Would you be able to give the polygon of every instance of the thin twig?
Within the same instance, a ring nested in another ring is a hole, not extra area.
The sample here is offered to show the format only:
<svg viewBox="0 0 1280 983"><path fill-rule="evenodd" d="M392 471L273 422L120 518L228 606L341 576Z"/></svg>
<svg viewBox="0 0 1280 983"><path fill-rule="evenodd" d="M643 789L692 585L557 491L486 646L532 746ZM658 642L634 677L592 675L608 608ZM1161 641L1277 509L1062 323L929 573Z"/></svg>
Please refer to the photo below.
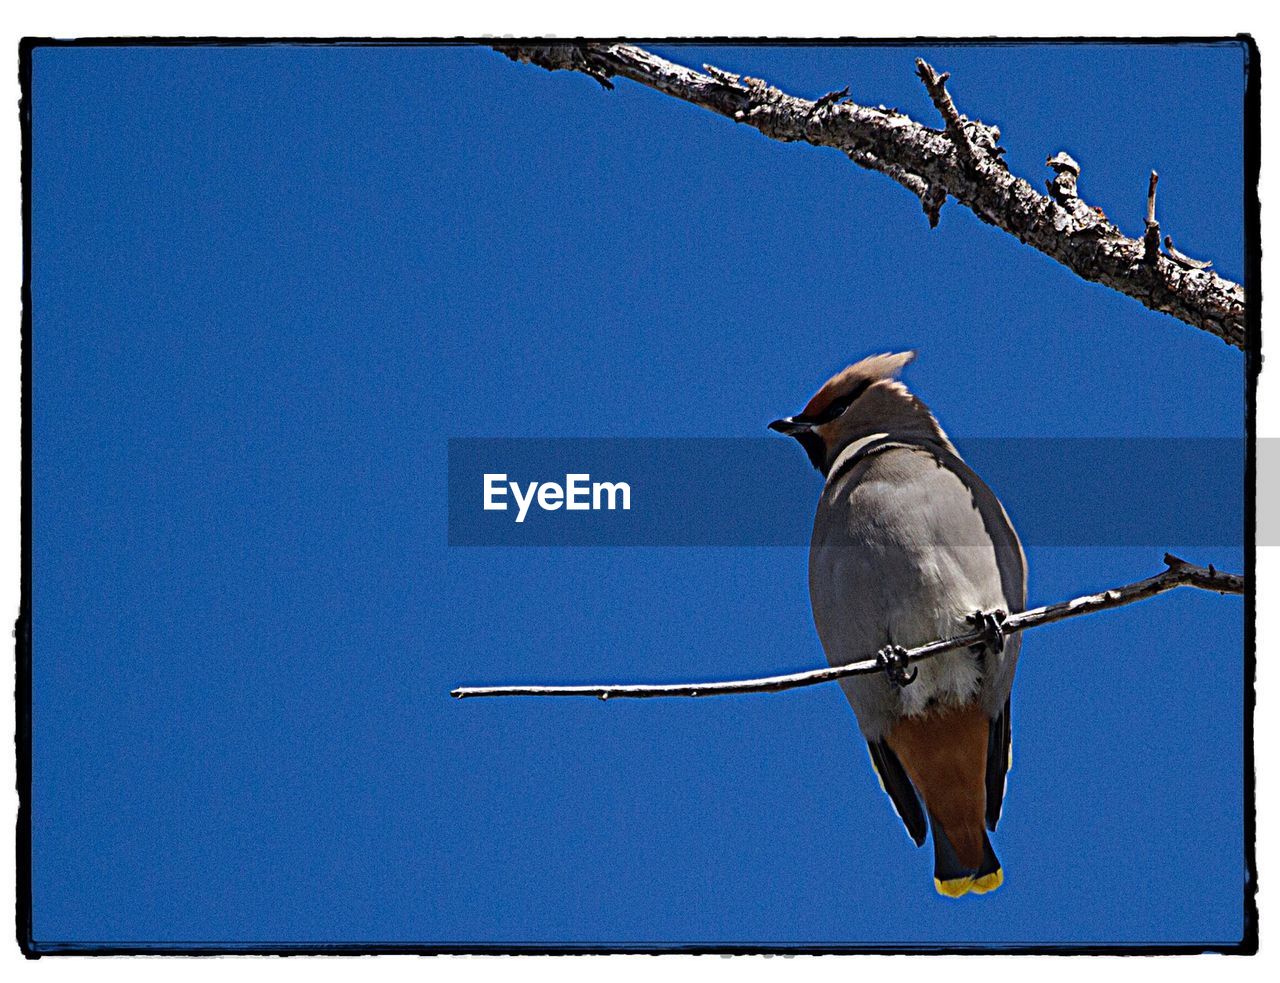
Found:
<svg viewBox="0 0 1280 983"><path fill-rule="evenodd" d="M1086 280L1098 282L1244 349L1246 298L1242 287L1215 274L1186 268L1163 254L1146 263L1144 240L1127 237L1096 208L1079 199L1075 191L1080 167L1072 161L1068 179L1059 166L1056 195L1040 195L1028 182L1009 173L1000 159L999 130L960 115L945 87L945 77L930 70L924 79L947 125L945 132L930 128L895 110L857 104L839 92L815 101L794 97L758 79L710 68L705 74L667 60L634 45L611 43L528 45L505 43L494 47L512 59L550 69L584 72L603 84L620 76L752 127L771 139L836 148L858 165L886 174L921 198L932 225L948 194L979 217L1059 262Z"/></svg>
<svg viewBox="0 0 1280 983"><path fill-rule="evenodd" d="M601 699L667 697L696 697L781 691L828 682L855 675L885 671L885 662L879 658L871 658L849 664L783 675L744 680L652 685L620 684L573 686L521 686L465 687L454 689L450 695L459 698L490 696L589 696ZM1245 582L1242 576L1192 565L1170 554L1165 554L1166 570L1147 579L1095 594L1010 615L1002 622L1001 633L1006 635L1072 618L1126 605L1185 585L1222 594L1244 594ZM919 661L990 640L988 627L958 636L933 642L905 651L908 662Z"/></svg>
<svg viewBox="0 0 1280 983"><path fill-rule="evenodd" d="M1185 268L1203 270L1212 267L1212 261L1196 260L1186 255L1177 250L1170 235L1166 234L1163 240L1167 254L1176 262Z"/></svg>
<svg viewBox="0 0 1280 983"><path fill-rule="evenodd" d="M1158 262L1160 255L1160 227L1156 217L1156 199L1157 195L1158 173L1153 169L1150 174L1145 225L1144 244L1144 261L1151 266Z"/></svg>
<svg viewBox="0 0 1280 983"><path fill-rule="evenodd" d="M941 210L946 198L945 190L929 184L922 178L910 172L898 165L882 161L869 151L854 149L847 152L852 161L862 167L882 173L890 177L919 198L932 229L938 225Z"/></svg>
<svg viewBox="0 0 1280 983"><path fill-rule="evenodd" d="M964 122L946 88L946 83L950 77L950 72L938 73L934 68L922 59L916 58L917 75L924 85L933 103L943 118L947 134L949 135L959 157L969 168L977 165L978 153L964 126Z"/></svg>

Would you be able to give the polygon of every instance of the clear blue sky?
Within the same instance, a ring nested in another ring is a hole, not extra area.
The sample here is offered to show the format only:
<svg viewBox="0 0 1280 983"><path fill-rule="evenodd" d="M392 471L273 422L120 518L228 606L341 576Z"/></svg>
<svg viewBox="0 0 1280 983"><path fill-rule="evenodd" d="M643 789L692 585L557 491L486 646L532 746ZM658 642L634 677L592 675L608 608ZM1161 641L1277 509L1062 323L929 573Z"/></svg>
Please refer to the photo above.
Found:
<svg viewBox="0 0 1280 983"><path fill-rule="evenodd" d="M808 608L805 548L471 548L447 545L446 452L449 437L758 437L836 368L876 350L919 349L907 378L964 450L964 437L1242 437L1243 356L1217 339L1092 285L949 203L932 233L913 196L833 152L786 144L621 80L612 94L583 77L518 66L482 48L42 48L34 53L34 923L39 942L753 943L1228 943L1242 934L1242 601L1190 591L1029 634L1014 698L1014 766L996 843L1008 877L999 893L956 903L933 894L928 852L913 848L878 785L838 688L702 701L453 701L447 691L462 682L716 679L800 669L823 663ZM712 63L811 97L850 83L853 98L937 122L912 66L918 54L951 73L960 110L1001 126L1010 168L1039 185L1047 156L1064 149L1082 163L1081 193L1132 235L1140 233L1148 170L1159 168L1161 222L1182 249L1242 278L1242 48L1241 47L660 48L684 64ZM1152 574L1165 547L1232 570L1243 564L1238 535L1224 544L1029 549L1031 603L1045 603ZM1227 497L1240 495L1236 461L1225 464ZM1168 469L1152 485L1204 480Z"/></svg>

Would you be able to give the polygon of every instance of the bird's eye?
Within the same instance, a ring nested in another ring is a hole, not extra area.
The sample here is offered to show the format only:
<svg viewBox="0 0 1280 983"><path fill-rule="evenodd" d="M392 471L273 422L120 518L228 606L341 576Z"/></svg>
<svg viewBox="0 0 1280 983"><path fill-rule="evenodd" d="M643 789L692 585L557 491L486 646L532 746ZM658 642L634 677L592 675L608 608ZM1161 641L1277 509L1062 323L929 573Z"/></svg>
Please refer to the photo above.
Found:
<svg viewBox="0 0 1280 983"><path fill-rule="evenodd" d="M831 422L841 416L866 390L870 384L869 380L861 383L848 394L832 402L821 415L818 421L819 425Z"/></svg>
<svg viewBox="0 0 1280 983"><path fill-rule="evenodd" d="M843 414L846 409L851 405L852 401L849 397L845 397L832 403L822 415L822 422L824 423L833 421Z"/></svg>

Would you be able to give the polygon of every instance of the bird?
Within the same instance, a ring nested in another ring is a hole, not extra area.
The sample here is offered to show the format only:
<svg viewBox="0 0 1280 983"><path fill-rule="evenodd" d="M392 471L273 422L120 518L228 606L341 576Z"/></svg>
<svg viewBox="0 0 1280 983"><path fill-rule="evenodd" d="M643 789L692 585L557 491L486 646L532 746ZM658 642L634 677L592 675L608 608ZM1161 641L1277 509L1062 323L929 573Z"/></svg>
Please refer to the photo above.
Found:
<svg viewBox="0 0 1280 983"><path fill-rule="evenodd" d="M917 848L933 833L935 891L949 898L992 892L1003 884L1004 873L989 837L1000 819L1011 755L1011 694L1021 636L1001 632L1002 618L1026 608L1026 560L1021 543L1001 502L961 457L931 412L897 377L916 354L911 351L870 356L831 376L799 414L774 421L768 428L796 439L826 481L815 514L809 556L809 593L815 625L829 664L837 666L877 656L887 671L840 678L881 784ZM984 642L907 665L906 648L981 630Z"/></svg>

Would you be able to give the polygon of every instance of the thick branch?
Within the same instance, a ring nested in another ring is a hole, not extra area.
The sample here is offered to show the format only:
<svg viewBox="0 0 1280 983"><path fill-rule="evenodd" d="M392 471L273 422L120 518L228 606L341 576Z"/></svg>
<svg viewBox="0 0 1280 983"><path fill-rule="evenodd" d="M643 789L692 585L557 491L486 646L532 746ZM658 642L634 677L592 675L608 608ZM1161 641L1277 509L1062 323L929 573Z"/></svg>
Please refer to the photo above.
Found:
<svg viewBox="0 0 1280 983"><path fill-rule="evenodd" d="M574 686L528 686L460 687L450 693L457 698L489 696L592 696L600 699L666 697L693 697L782 691L885 670L885 662L879 658L869 658L855 663L784 675L744 680L656 685L622 684ZM1099 593L1010 615L1002 622L1001 633L1006 635L1133 603L1185 585L1226 594L1244 594L1245 582L1242 576L1199 567L1166 553L1167 569L1153 577ZM905 658L911 663L989 641L989 630L985 628L954 637L935 641L906 651Z"/></svg>
<svg viewBox="0 0 1280 983"><path fill-rule="evenodd" d="M828 97L811 101L791 96L761 81L708 67L707 75L627 44L584 43L559 45L498 45L494 47L514 60L533 63L549 70L564 69L585 72L604 84L617 75L753 127L770 138L836 148L860 165L886 174L921 197L933 223L942 199L949 194L979 217L1056 260L1086 280L1098 282L1215 335L1241 349L1246 345L1244 288L1205 269L1189 267L1158 253L1149 262L1143 239L1126 238L1098 209L1089 207L1075 195L1079 165L1057 195L1041 195L1027 182L1010 174L1000 159L999 130L960 116L941 76L925 65L920 73L947 125L945 132L929 128L894 110Z"/></svg>

